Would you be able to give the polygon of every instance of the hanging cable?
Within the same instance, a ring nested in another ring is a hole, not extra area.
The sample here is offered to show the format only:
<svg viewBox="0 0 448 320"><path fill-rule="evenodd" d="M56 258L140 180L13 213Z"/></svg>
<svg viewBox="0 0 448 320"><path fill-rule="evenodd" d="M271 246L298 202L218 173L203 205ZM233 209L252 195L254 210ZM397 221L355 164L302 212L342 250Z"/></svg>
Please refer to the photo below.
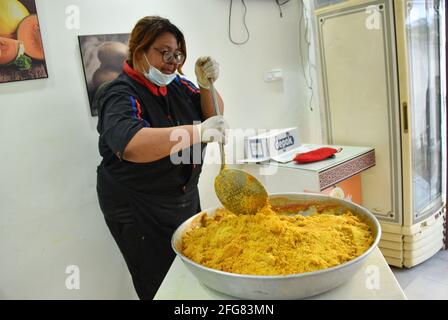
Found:
<svg viewBox="0 0 448 320"><path fill-rule="evenodd" d="M311 39L309 29L309 21L304 1L302 0L302 13L300 18L299 27L299 33L302 37L302 24L305 19L305 33L304 40L308 47L308 72L309 78L308 80L307 73L305 70L305 64L303 52L303 47L302 43L303 43L302 39L299 39L300 53L301 61L301 65L307 88L309 89L311 94L309 104L309 108L311 112L313 111L312 102L314 97L313 84L313 80L311 72L311 68L309 59L310 55Z"/></svg>
<svg viewBox="0 0 448 320"><path fill-rule="evenodd" d="M279 9L280 13L280 17L282 18L283 17L282 8L280 8L291 0L275 0L276 3Z"/></svg>
<svg viewBox="0 0 448 320"><path fill-rule="evenodd" d="M232 10L233 0L230 1L229 16L229 24L228 35L231 42L236 45L240 45L244 44L248 42L250 38L250 35L249 30L246 24L246 18L247 8L245 3L244 0L241 0L242 3L244 7L243 24L245 28L247 33L247 37L244 41L240 42L237 42L232 39L231 30L231 22Z"/></svg>

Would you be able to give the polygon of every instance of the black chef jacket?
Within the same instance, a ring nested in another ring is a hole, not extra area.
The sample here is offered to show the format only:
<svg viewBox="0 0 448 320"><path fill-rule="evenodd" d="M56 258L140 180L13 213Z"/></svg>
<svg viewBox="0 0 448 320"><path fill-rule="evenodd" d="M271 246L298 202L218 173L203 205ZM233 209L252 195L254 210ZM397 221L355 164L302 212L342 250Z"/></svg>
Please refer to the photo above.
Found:
<svg viewBox="0 0 448 320"><path fill-rule="evenodd" d="M166 207L179 200L179 207L185 207L185 200L189 197L196 197L198 180L201 170L202 157L205 145L194 146L179 153L186 152L190 163L182 164L173 164L169 156L153 162L141 164L129 162L121 158L125 148L136 132L145 127L158 128L192 124L203 120L202 116L199 90L189 81L179 76L166 87L159 87L153 84L125 64L123 73L115 80L108 84L95 99L99 112L98 130L100 134L99 143L99 150L103 159L99 168L99 177L108 176L134 196L138 195L149 198L158 205ZM181 212L170 212L175 216L182 216L180 220L174 217L174 224L168 222L171 226L179 224L186 216ZM120 218L112 213L108 218L116 220ZM200 152L200 157L193 158L194 152ZM194 212L188 212L187 216L195 213L198 208L194 208Z"/></svg>
<svg viewBox="0 0 448 320"><path fill-rule="evenodd" d="M181 223L201 210L197 185L202 166L205 144L195 145L178 153L181 158L191 160L180 164L174 164L169 156L153 162L140 164L127 161L121 157L128 143L138 131L145 127L156 128L190 125L203 120L202 116L199 90L189 81L179 76L166 87L159 87L153 84L126 64L123 71L118 78L100 87L94 99L98 112L99 151L103 159L97 169L97 188L100 205L109 227L123 254L133 278L134 285L140 298L151 298L163 279L174 257L170 242L172 234Z"/></svg>

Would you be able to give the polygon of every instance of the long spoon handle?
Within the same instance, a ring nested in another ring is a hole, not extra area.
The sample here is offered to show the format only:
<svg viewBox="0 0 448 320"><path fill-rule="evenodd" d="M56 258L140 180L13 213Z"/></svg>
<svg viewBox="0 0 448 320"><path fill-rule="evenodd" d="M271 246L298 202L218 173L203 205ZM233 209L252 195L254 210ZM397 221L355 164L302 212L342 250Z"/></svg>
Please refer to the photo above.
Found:
<svg viewBox="0 0 448 320"><path fill-rule="evenodd" d="M217 97L213 82L210 78L209 80L210 86L210 90L212 97L213 104L215 111L216 115L221 115L220 111ZM221 172L224 168L225 166L225 158L224 147L223 143L219 143L220 147L221 159Z"/></svg>

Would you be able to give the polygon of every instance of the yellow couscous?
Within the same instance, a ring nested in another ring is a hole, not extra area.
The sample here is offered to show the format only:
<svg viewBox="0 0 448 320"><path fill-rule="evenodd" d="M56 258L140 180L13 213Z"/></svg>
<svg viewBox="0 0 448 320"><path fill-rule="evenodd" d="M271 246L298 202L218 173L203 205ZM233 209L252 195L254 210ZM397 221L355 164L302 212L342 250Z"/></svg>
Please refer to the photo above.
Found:
<svg viewBox="0 0 448 320"><path fill-rule="evenodd" d="M211 218L205 212L193 222L194 227L185 234L182 239L182 253L190 259L204 266L219 270L233 273L255 275L281 275L296 274L315 271L335 266L351 260L362 254L370 247L374 240L373 235L368 225L358 216L347 210L341 214L336 215L332 209L324 209L309 216L296 215L288 216L276 213L269 205L254 215L236 215L224 209L218 209L217 213Z"/></svg>

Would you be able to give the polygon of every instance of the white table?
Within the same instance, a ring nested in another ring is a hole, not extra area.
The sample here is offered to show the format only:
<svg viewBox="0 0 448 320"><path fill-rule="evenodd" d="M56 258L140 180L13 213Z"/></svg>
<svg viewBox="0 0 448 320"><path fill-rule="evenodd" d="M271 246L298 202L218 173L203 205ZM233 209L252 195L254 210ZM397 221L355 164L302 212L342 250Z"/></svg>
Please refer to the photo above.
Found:
<svg viewBox="0 0 448 320"><path fill-rule="evenodd" d="M407 298L405 295L379 249L377 247L371 254L357 273L353 275L353 278L344 284L332 290L317 296L312 297L309 299L364 299L402 300ZM237 298L225 295L206 287L200 283L186 267L180 258L177 256L159 289L154 299L159 300L213 300L217 299L232 300Z"/></svg>
<svg viewBox="0 0 448 320"><path fill-rule="evenodd" d="M297 164L292 161L288 163L278 163L274 161L258 163L240 164L237 166L253 175L262 182L270 193L285 192L302 192L306 190L319 192L361 173L376 165L375 164L375 149L371 147L339 146L330 146L305 144L302 146L314 149L322 147L329 147L337 149L342 148L342 151L336 154L334 158L330 158L325 160L306 164Z"/></svg>

